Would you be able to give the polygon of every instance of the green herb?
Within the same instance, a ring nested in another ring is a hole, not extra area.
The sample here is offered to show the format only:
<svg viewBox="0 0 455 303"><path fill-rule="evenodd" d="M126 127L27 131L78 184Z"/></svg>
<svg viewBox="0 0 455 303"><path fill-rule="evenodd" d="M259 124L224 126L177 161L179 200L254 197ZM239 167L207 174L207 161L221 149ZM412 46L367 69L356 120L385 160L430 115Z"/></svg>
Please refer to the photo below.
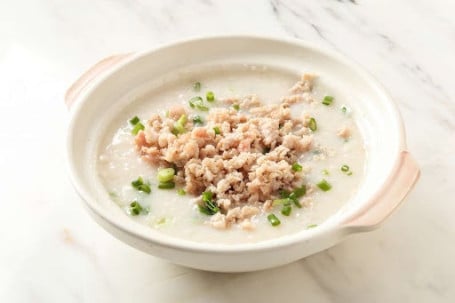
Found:
<svg viewBox="0 0 455 303"><path fill-rule="evenodd" d="M143 124L139 122L137 122L134 126L131 132L132 132L132 134L136 135L140 132L139 131L144 130L144 128L145 128Z"/></svg>
<svg viewBox="0 0 455 303"><path fill-rule="evenodd" d="M325 96L323 99L322 104L326 105L327 106L331 105L334 99L334 97L332 96Z"/></svg>
<svg viewBox="0 0 455 303"><path fill-rule="evenodd" d="M134 181L131 182L132 186L139 191L146 192L144 193L150 194L151 190L150 185L145 183L144 182L142 178L143 177L138 177L138 179Z"/></svg>
<svg viewBox="0 0 455 303"><path fill-rule="evenodd" d="M178 195L182 196L186 195L186 191L184 189L180 188L180 190L179 188L177 192L178 194Z"/></svg>
<svg viewBox="0 0 455 303"><path fill-rule="evenodd" d="M199 92L201 88L201 83L199 82L195 82L193 85L193 87L194 91Z"/></svg>
<svg viewBox="0 0 455 303"><path fill-rule="evenodd" d="M318 226L318 224L311 224L306 227L308 229L314 228Z"/></svg>
<svg viewBox="0 0 455 303"><path fill-rule="evenodd" d="M129 208L129 213L134 216L135 216L139 215L142 210L142 206L136 201L134 201L130 203Z"/></svg>
<svg viewBox="0 0 455 303"><path fill-rule="evenodd" d="M206 98L208 102L213 102L215 99L214 93L212 91L208 91L206 94Z"/></svg>
<svg viewBox="0 0 455 303"><path fill-rule="evenodd" d="M181 134L186 132L185 125L187 121L187 117L184 113L174 124L174 126L172 130L172 133L176 135Z"/></svg>
<svg viewBox="0 0 455 303"><path fill-rule="evenodd" d="M302 171L302 165L301 165L298 163L294 163L292 166L292 170L296 172Z"/></svg>
<svg viewBox="0 0 455 303"><path fill-rule="evenodd" d="M292 200L287 197L286 198L278 199L272 201L272 205L274 206L281 205L290 205L291 201Z"/></svg>
<svg viewBox="0 0 455 303"><path fill-rule="evenodd" d="M313 132L317 130L317 123L316 121L312 116L309 121L309 126L310 130L314 131Z"/></svg>
<svg viewBox="0 0 455 303"><path fill-rule="evenodd" d="M288 198L291 192L287 190L281 189L283 190L279 190L280 197L283 198Z"/></svg>
<svg viewBox="0 0 455 303"><path fill-rule="evenodd" d="M329 171L327 169L323 169L325 170L322 170L322 174L327 176L328 174L329 176Z"/></svg>
<svg viewBox="0 0 455 303"><path fill-rule="evenodd" d="M268 220L272 226L276 226L280 225L281 222L280 221L274 214L269 214L267 217Z"/></svg>
<svg viewBox="0 0 455 303"><path fill-rule="evenodd" d="M208 111L209 109L208 107L204 105L202 97L198 96L195 96L189 100L189 104L191 108L195 108L202 111Z"/></svg>
<svg viewBox="0 0 455 303"><path fill-rule="evenodd" d="M202 118L198 115L196 116L194 116L193 119L193 123L196 124L201 124L201 126L204 122Z"/></svg>
<svg viewBox="0 0 455 303"><path fill-rule="evenodd" d="M219 127L217 126L213 128L214 131L216 135L217 135L221 134L221 131Z"/></svg>
<svg viewBox="0 0 455 303"><path fill-rule="evenodd" d="M318 184L317 182L317 186L322 190L325 191L329 191L332 187L325 179L322 179Z"/></svg>
<svg viewBox="0 0 455 303"><path fill-rule="evenodd" d="M305 195L306 193L306 185L302 185L302 186L295 189L294 189L292 193L294 194L296 198L299 198Z"/></svg>
<svg viewBox="0 0 455 303"><path fill-rule="evenodd" d="M175 173L175 172L174 168L161 168L163 169L159 169L158 172L157 177L159 182L168 182L173 180Z"/></svg>
<svg viewBox="0 0 455 303"><path fill-rule="evenodd" d="M212 200L213 198L213 193L209 191L206 191L202 193L202 199L203 203L202 205L198 205L198 207L201 213L203 213L207 215L212 215L218 212L219 208L217 204Z"/></svg>
<svg viewBox="0 0 455 303"><path fill-rule="evenodd" d="M158 188L161 189L171 189L175 188L175 183L172 181L168 181L166 182L161 182L158 184Z"/></svg>
<svg viewBox="0 0 455 303"><path fill-rule="evenodd" d="M140 119L136 116L134 117L133 118L129 120L129 123L134 126L135 125L139 122L140 122Z"/></svg>
<svg viewBox="0 0 455 303"><path fill-rule="evenodd" d="M341 171L346 173L346 171L347 173L350 169L348 165L342 165L340 169L341 169Z"/></svg>
<svg viewBox="0 0 455 303"><path fill-rule="evenodd" d="M207 202L211 201L213 197L213 193L209 191L206 191L202 193L202 200L203 202Z"/></svg>
<svg viewBox="0 0 455 303"><path fill-rule="evenodd" d="M285 206L284 204L281 210L281 214L283 214L285 216L289 216L292 210L292 208L290 204L288 205L285 204Z"/></svg>
<svg viewBox="0 0 455 303"><path fill-rule="evenodd" d="M234 104L233 107L235 110L239 111L240 109L240 105L238 104Z"/></svg>
<svg viewBox="0 0 455 303"><path fill-rule="evenodd" d="M350 171L346 173L348 176L351 176L353 173L354 172Z"/></svg>

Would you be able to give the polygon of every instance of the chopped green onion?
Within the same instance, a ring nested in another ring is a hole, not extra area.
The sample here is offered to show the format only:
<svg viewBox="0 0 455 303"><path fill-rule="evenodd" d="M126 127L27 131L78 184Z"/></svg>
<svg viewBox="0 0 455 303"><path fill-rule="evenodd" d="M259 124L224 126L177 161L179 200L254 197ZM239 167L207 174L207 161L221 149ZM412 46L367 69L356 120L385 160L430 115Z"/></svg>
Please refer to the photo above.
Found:
<svg viewBox="0 0 455 303"><path fill-rule="evenodd" d="M131 132L132 132L132 134L136 135L140 132L139 131L144 130L144 128L145 128L143 124L139 122L137 122L134 126L134 127Z"/></svg>
<svg viewBox="0 0 455 303"><path fill-rule="evenodd" d="M340 169L341 169L342 172L348 172L350 169L348 165L342 165Z"/></svg>
<svg viewBox="0 0 455 303"><path fill-rule="evenodd" d="M291 192L287 190L286 190L282 189L284 190L279 190L280 197L283 198L288 198Z"/></svg>
<svg viewBox="0 0 455 303"><path fill-rule="evenodd" d="M342 106L341 109L341 111L345 114L346 114L348 109L347 108L346 106Z"/></svg>
<svg viewBox="0 0 455 303"><path fill-rule="evenodd" d="M332 96L325 96L323 99L322 104L323 104L327 106L331 105L333 101L334 97Z"/></svg>
<svg viewBox="0 0 455 303"><path fill-rule="evenodd" d="M182 188L180 188L180 190L179 188L177 192L178 194L178 195L182 196L186 195L186 191Z"/></svg>
<svg viewBox="0 0 455 303"><path fill-rule="evenodd" d="M196 124L201 124L201 126L204 122L202 118L198 115L196 116L194 116L193 119L193 123Z"/></svg>
<svg viewBox="0 0 455 303"><path fill-rule="evenodd" d="M129 213L134 216L135 216L139 215L142 210L142 206L136 201L134 201L130 203L129 208Z"/></svg>
<svg viewBox="0 0 455 303"><path fill-rule="evenodd" d="M150 185L146 184L142 184L144 185L140 185L138 188L138 190L146 193L149 194L151 193L151 189Z"/></svg>
<svg viewBox="0 0 455 303"><path fill-rule="evenodd" d="M291 199L289 198L283 198L281 199L276 199L272 201L272 205L274 206L281 205L290 205Z"/></svg>
<svg viewBox="0 0 455 303"><path fill-rule="evenodd" d="M204 105L202 97L198 96L195 96L189 100L189 104L191 108L195 108L202 111L208 111L209 109L208 107Z"/></svg>
<svg viewBox="0 0 455 303"><path fill-rule="evenodd" d="M163 169L159 169L158 172L157 177L159 182L168 182L173 180L175 173L175 172L174 168L161 168Z"/></svg>
<svg viewBox="0 0 455 303"><path fill-rule="evenodd" d="M299 198L305 195L306 193L306 185L302 185L302 186L295 189L294 189L292 193L294 194L296 198Z"/></svg>
<svg viewBox="0 0 455 303"><path fill-rule="evenodd" d="M325 175L329 175L329 171L327 169L323 169L325 170L322 170L322 174Z"/></svg>
<svg viewBox="0 0 455 303"><path fill-rule="evenodd" d="M131 182L132 186L136 188L141 185L144 184L143 181L142 177L138 177L138 179L134 181Z"/></svg>
<svg viewBox="0 0 455 303"><path fill-rule="evenodd" d="M171 189L175 188L175 183L171 181L167 181L169 182L160 182L158 186L159 189Z"/></svg>
<svg viewBox="0 0 455 303"><path fill-rule="evenodd" d="M212 91L208 91L206 94L206 98L208 102L213 102L215 99L214 93Z"/></svg>
<svg viewBox="0 0 455 303"><path fill-rule="evenodd" d="M212 200L213 196L213 193L209 191L206 191L202 193L202 201L205 203L202 205L198 205L198 207L201 213L203 213L207 215L212 215L218 212L219 210L219 208L217 204Z"/></svg>
<svg viewBox="0 0 455 303"><path fill-rule="evenodd" d="M346 173L349 177L350 176L353 174L352 171L350 171Z"/></svg>
<svg viewBox="0 0 455 303"><path fill-rule="evenodd" d="M140 119L136 116L134 117L133 118L129 120L129 123L132 125L136 125L139 121L140 123Z"/></svg>
<svg viewBox="0 0 455 303"><path fill-rule="evenodd" d="M238 104L234 104L233 107L235 110L239 111L240 109L240 105Z"/></svg>
<svg viewBox="0 0 455 303"><path fill-rule="evenodd" d="M131 182L132 186L139 191L146 192L144 193L150 194L151 190L150 185L143 182L143 181L142 177L138 177L138 179L134 181Z"/></svg>
<svg viewBox="0 0 455 303"><path fill-rule="evenodd" d="M294 163L292 166L292 170L296 172L302 171L302 165L301 165L298 163Z"/></svg>
<svg viewBox="0 0 455 303"><path fill-rule="evenodd" d="M313 132L317 130L317 123L316 121L312 116L309 121L309 126L310 130L314 131Z"/></svg>
<svg viewBox="0 0 455 303"><path fill-rule="evenodd" d="M217 126L213 128L214 131L216 135L217 135L221 134L221 131L219 127Z"/></svg>
<svg viewBox="0 0 455 303"><path fill-rule="evenodd" d="M280 221L274 214L271 214L267 216L268 221L269 221L272 226L276 226L280 225L281 222Z"/></svg>
<svg viewBox="0 0 455 303"><path fill-rule="evenodd" d="M205 202L211 201L213 196L213 193L209 191L206 191L202 193L202 201Z"/></svg>
<svg viewBox="0 0 455 303"><path fill-rule="evenodd" d="M193 87L194 91L199 92L201 88L201 83L199 82L195 82L193 85Z"/></svg>
<svg viewBox="0 0 455 303"><path fill-rule="evenodd" d="M281 210L281 214L283 214L285 216L289 216L292 210L292 209L291 205L286 205L287 204L283 205L283 206Z"/></svg>
<svg viewBox="0 0 455 303"><path fill-rule="evenodd" d="M318 226L318 224L311 224L306 227L308 229L314 228Z"/></svg>
<svg viewBox="0 0 455 303"><path fill-rule="evenodd" d="M174 127L172 131L173 134L178 135L176 134L181 134L186 132L185 125L187 121L187 116L184 114L182 114L178 120L174 123Z"/></svg>
<svg viewBox="0 0 455 303"><path fill-rule="evenodd" d="M332 187L325 179L322 179L318 184L317 182L317 186L322 190L325 191L329 191Z"/></svg>

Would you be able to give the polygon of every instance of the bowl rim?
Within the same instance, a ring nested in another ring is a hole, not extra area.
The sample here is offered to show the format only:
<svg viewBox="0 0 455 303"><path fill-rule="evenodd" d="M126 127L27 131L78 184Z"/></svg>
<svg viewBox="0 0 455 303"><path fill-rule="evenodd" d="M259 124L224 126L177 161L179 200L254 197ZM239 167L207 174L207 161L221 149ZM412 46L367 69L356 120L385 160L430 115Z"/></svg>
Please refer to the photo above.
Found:
<svg viewBox="0 0 455 303"><path fill-rule="evenodd" d="M296 47L309 49L322 54L350 68L355 73L370 84L372 88L384 97L393 111L391 119L395 120L397 126L399 151L395 157L394 166L399 162L400 152L406 149L406 138L404 124L397 104L388 92L378 80L356 62L335 51L320 46L314 43L295 38L244 34L236 34L234 35L209 35L192 37L173 41L145 50L134 53L125 60L112 67L108 72L93 80L93 84L82 93L70 110L70 120L68 126L66 148L67 165L71 181L79 196L84 202L95 214L108 223L123 232L148 242L157 244L163 247L188 251L192 252L239 253L281 248L303 242L312 238L326 236L333 233L340 232L346 234L356 232L353 228L342 224L353 218L368 207L370 200L366 200L355 212L350 212L348 216L338 216L332 220L327 220L316 228L253 243L229 244L208 243L191 241L171 236L155 231L160 234L158 238L155 233L146 232L149 228L136 222L139 227L135 225L124 226L115 219L116 216L108 212L103 212L101 205L96 202L94 198L84 187L74 167L71 145L73 140L76 117L92 92L98 88L100 84L126 66L154 52L164 51L169 48L181 47L188 44L217 39L230 40L240 40L244 39L283 44L288 44ZM386 189L381 184L376 193L372 193L371 197ZM395 172L392 169L386 178L391 178Z"/></svg>

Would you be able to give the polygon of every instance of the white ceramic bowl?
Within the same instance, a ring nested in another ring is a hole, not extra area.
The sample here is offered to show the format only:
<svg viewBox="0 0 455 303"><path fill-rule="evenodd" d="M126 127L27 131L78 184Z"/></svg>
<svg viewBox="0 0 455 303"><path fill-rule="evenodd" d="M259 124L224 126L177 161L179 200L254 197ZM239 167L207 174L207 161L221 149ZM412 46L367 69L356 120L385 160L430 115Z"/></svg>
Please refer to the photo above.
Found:
<svg viewBox="0 0 455 303"><path fill-rule="evenodd" d="M419 170L415 162L406 150L404 129L396 106L384 89L369 75L355 64L330 51L296 40L243 36L194 39L176 43L145 52L113 56L101 61L81 77L67 92L66 101L71 107L71 119L68 132L68 158L70 175L76 189L97 222L116 237L136 248L178 264L200 269L225 272L251 271L273 267L294 261L332 246L351 234L375 228L387 218L399 205L419 177ZM102 135L103 126L114 118L108 108L115 106L123 106L124 97L150 81L171 73L177 74L192 67L233 63L267 65L294 71L311 71L348 93L356 112L361 113L358 120L366 142L367 160L367 170L365 179L358 193L343 209L316 228L258 243L229 245L198 243L170 237L130 219L108 197L98 177L94 163L96 155L96 145Z"/></svg>

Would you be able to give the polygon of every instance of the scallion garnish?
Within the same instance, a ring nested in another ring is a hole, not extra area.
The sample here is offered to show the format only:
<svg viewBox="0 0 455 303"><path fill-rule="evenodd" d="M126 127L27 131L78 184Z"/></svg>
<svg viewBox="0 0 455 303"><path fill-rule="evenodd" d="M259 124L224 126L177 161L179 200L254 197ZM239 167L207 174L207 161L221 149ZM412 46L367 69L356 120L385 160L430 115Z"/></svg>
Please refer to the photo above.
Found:
<svg viewBox="0 0 455 303"><path fill-rule="evenodd" d="M327 176L328 174L329 176L329 171L327 169L323 169L325 170L322 170L322 174Z"/></svg>
<svg viewBox="0 0 455 303"><path fill-rule="evenodd" d="M219 127L217 126L216 125L213 129L216 135L222 134L221 133L221 131Z"/></svg>
<svg viewBox="0 0 455 303"><path fill-rule="evenodd" d="M194 91L199 92L201 88L201 83L199 82L195 82L193 85L193 87Z"/></svg>
<svg viewBox="0 0 455 303"><path fill-rule="evenodd" d="M297 163L292 164L292 170L296 172L302 171L302 165L300 165L300 164L296 162Z"/></svg>
<svg viewBox="0 0 455 303"><path fill-rule="evenodd" d="M334 97L332 96L325 96L323 99L322 104L323 104L327 106L331 105L333 101Z"/></svg>
<svg viewBox="0 0 455 303"><path fill-rule="evenodd" d="M169 181L167 182L161 182L158 184L158 188L161 189L171 189L175 188L175 183L173 181Z"/></svg>
<svg viewBox="0 0 455 303"><path fill-rule="evenodd" d="M299 198L305 195L306 193L306 185L302 185L302 186L295 189L293 191L291 194L294 194L296 198Z"/></svg>
<svg viewBox="0 0 455 303"><path fill-rule="evenodd" d="M318 224L311 224L306 227L308 229L314 228L318 226Z"/></svg>
<svg viewBox="0 0 455 303"><path fill-rule="evenodd" d="M144 126L141 122L137 122L134 126L131 132L132 132L133 135L136 135L140 132L138 131L144 130L145 127Z"/></svg>
<svg viewBox="0 0 455 303"><path fill-rule="evenodd" d="M278 199L273 200L272 203L273 206L282 205L290 205L291 199L287 197L286 198Z"/></svg>
<svg viewBox="0 0 455 303"><path fill-rule="evenodd" d="M143 209L141 205L136 201L134 201L130 203L129 207L129 211L130 215L136 216L140 214Z"/></svg>
<svg viewBox="0 0 455 303"><path fill-rule="evenodd" d="M292 210L292 208L290 204L287 204L283 205L283 206L281 210L281 214L283 214L285 216L289 216Z"/></svg>
<svg viewBox="0 0 455 303"><path fill-rule="evenodd" d="M314 131L313 132L317 130L317 123L316 121L312 116L309 121L309 126L310 130Z"/></svg>
<svg viewBox="0 0 455 303"><path fill-rule="evenodd" d="M177 192L178 194L178 195L182 196L186 195L186 191L182 188L180 188L180 190L179 188Z"/></svg>
<svg viewBox="0 0 455 303"><path fill-rule="evenodd" d="M198 115L193 117L193 122L194 124L198 124L202 125L204 122L202 118Z"/></svg>
<svg viewBox="0 0 455 303"><path fill-rule="evenodd" d="M342 165L340 169L341 169L342 172L348 172L350 169L348 165Z"/></svg>
<svg viewBox="0 0 455 303"><path fill-rule="evenodd" d="M195 108L202 111L208 111L209 109L208 107L204 105L202 97L198 96L195 96L189 100L189 104L191 108Z"/></svg>
<svg viewBox="0 0 455 303"><path fill-rule="evenodd" d="M151 190L150 185L144 182L142 178L143 177L138 177L138 179L134 181L131 182L131 184L133 187L134 188L145 193L150 194Z"/></svg>
<svg viewBox="0 0 455 303"><path fill-rule="evenodd" d="M182 134L186 132L185 125L187 121L187 116L184 114L182 114L178 120L174 123L174 127L172 131L172 133L176 135L178 134Z"/></svg>
<svg viewBox="0 0 455 303"><path fill-rule="evenodd" d="M332 187L325 179L322 179L318 184L317 182L317 186L322 190L325 191L329 191Z"/></svg>
<svg viewBox="0 0 455 303"><path fill-rule="evenodd" d="M157 178L159 182L168 182L173 180L175 173L175 172L174 168L162 168L158 170Z"/></svg>
<svg viewBox="0 0 455 303"><path fill-rule="evenodd" d="M281 222L280 221L274 214L269 214L267 217L268 220L272 226L276 226L280 225Z"/></svg>
<svg viewBox="0 0 455 303"><path fill-rule="evenodd" d="M350 176L354 173L352 171L348 171L346 174L349 176Z"/></svg>
<svg viewBox="0 0 455 303"><path fill-rule="evenodd" d="M218 212L219 208L217 204L212 200L213 198L213 193L209 191L206 191L202 193L202 199L203 203L202 205L198 205L198 207L201 213L203 213L207 215L212 215Z"/></svg>
<svg viewBox="0 0 455 303"><path fill-rule="evenodd" d="M347 107L343 105L341 108L341 111L345 114L346 114L348 109L347 108Z"/></svg>
<svg viewBox="0 0 455 303"><path fill-rule="evenodd" d="M238 104L234 104L233 107L235 110L239 111L240 109L240 105Z"/></svg>
<svg viewBox="0 0 455 303"><path fill-rule="evenodd" d="M215 100L215 96L213 92L212 91L208 91L206 94L206 98L208 102L213 102Z"/></svg>
<svg viewBox="0 0 455 303"><path fill-rule="evenodd" d="M134 126L135 125L141 120L136 116L134 117L133 118L129 120L129 123Z"/></svg>

